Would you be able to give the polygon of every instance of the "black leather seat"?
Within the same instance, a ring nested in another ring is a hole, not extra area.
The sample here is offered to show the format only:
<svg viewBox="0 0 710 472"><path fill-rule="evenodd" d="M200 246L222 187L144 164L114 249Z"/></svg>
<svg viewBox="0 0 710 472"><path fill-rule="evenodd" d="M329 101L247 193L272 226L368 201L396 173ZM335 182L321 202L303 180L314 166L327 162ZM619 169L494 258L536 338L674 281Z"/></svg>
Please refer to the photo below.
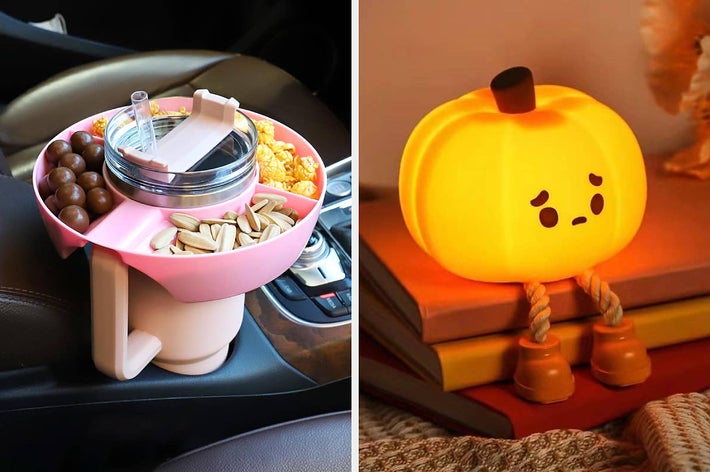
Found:
<svg viewBox="0 0 710 472"><path fill-rule="evenodd" d="M5 153L12 175L22 180L30 180L34 163L42 147L57 134L75 122L106 110L129 105L131 92L144 89L152 99L167 96L192 96L195 90L205 88L215 94L238 99L242 108L266 115L296 130L315 147L326 166L351 155L350 133L341 121L298 80L283 70L263 60L246 55L204 50L161 50L119 56L75 67L50 78L10 102L0 113L0 147Z"/></svg>
<svg viewBox="0 0 710 472"><path fill-rule="evenodd" d="M78 362L90 355L90 314L89 269L87 259L81 251L74 252L68 259L61 259L52 244L40 217L39 210L30 184L6 175L0 175L0 257L0 372L37 366L65 364ZM3 167L3 158L0 152L0 174Z"/></svg>
<svg viewBox="0 0 710 472"><path fill-rule="evenodd" d="M260 472L335 472L351 470L351 411L324 414L270 426L235 436L184 454L157 467L156 472L235 472L239 471Z"/></svg>

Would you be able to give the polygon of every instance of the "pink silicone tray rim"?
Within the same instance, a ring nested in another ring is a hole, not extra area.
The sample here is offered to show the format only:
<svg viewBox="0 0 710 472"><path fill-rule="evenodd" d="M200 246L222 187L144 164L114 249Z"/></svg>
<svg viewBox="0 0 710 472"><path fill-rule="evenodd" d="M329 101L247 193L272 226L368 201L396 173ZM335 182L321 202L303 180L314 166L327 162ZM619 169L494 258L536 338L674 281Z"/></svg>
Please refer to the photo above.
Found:
<svg viewBox="0 0 710 472"><path fill-rule="evenodd" d="M93 222L85 234L79 233L62 222L46 207L39 193L38 182L49 169L44 157L46 145L39 154L33 173L33 187L43 221L54 244L61 257L67 257L76 249L92 243L115 251L124 263L148 275L162 285L177 298L184 301L199 301L238 295L258 287L278 276L294 263L305 246L317 221L325 193L326 177L324 165L316 150L297 132L275 120L255 112L239 109L253 120L267 119L275 124L276 139L293 143L299 156L311 155L319 164L316 183L321 191L317 200L309 198L256 182L247 190L233 199L214 205L191 209L159 208L133 201L112 189L116 203L112 212ZM293 228L271 240L253 246L222 253L185 256L163 255L153 254L149 242L153 235L170 224L168 217L170 212L183 211L199 218L220 217L228 208L243 213L244 203L249 202L255 192L268 192L287 196L287 205L297 210L301 218ZM52 139L66 139L77 130L91 131L93 121L102 117L109 118L124 108L116 108L89 117L71 126ZM176 111L181 107L191 110L192 97L170 97L157 100L162 109Z"/></svg>

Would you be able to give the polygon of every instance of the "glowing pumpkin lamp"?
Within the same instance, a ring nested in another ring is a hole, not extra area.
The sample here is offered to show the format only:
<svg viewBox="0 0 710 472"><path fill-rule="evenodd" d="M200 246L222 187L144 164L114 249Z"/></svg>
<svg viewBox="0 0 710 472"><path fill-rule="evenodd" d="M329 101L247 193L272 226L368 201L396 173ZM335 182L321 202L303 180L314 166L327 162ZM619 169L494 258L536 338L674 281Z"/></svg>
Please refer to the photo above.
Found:
<svg viewBox="0 0 710 472"><path fill-rule="evenodd" d="M646 174L640 147L630 127L615 111L590 96L572 88L552 85L534 85L531 70L516 66L497 75L488 88L480 89L436 107L416 125L406 144L400 166L399 185L401 209L409 232L424 250L452 273L473 280L498 283L522 282L530 306L529 333L520 339L519 359L514 378L518 394L530 400L545 403L564 400L574 392L574 381L569 364L562 356L558 339L549 332L551 311L543 283L574 277L580 287L594 299L604 319L595 324L591 368L598 381L621 387L642 382L650 375L650 362L646 350L635 335L631 321L623 318L618 296L594 272L591 267L614 256L633 239L641 223L646 205Z"/></svg>

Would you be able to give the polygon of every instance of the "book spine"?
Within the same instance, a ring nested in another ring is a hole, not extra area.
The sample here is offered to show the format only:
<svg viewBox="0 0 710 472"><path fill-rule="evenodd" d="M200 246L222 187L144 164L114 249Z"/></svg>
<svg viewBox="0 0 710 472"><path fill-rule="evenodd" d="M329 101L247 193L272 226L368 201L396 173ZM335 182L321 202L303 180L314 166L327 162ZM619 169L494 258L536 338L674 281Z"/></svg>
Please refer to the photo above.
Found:
<svg viewBox="0 0 710 472"><path fill-rule="evenodd" d="M475 337L464 340L432 344L433 348L441 362L442 386L446 392L499 381L512 379L517 362L517 341L523 330L504 334ZM666 304L636 309L625 314L626 318L633 321L637 335L648 349L669 346L689 341L710 337L710 296ZM588 363L591 357L592 347L592 325L599 317L590 317L585 319L553 324L550 331L560 339L562 354L573 366Z"/></svg>

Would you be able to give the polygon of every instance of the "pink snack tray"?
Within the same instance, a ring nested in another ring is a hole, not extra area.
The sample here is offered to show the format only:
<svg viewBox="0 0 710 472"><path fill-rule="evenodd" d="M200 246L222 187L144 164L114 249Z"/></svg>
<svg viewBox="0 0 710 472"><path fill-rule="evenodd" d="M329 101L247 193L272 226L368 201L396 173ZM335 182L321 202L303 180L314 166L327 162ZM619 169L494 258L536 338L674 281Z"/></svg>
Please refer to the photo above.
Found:
<svg viewBox="0 0 710 472"><path fill-rule="evenodd" d="M266 119L274 123L276 139L295 144L297 155L313 157L318 164L317 186L320 190L318 200L309 198L256 182L239 195L227 201L213 205L187 209L154 207L129 199L108 184L114 198L114 209L93 222L85 233L79 233L65 224L46 207L38 189L38 183L51 168L44 157L46 146L40 152L33 173L33 187L43 221L53 243L61 257L66 258L75 250L90 243L113 250L118 254L123 263L144 273L163 286L176 299L185 302L196 302L230 297L253 290L277 277L294 263L304 248L316 224L323 201L326 178L324 165L316 150L305 139L292 129L266 116L242 109L243 113L255 121ZM169 220L169 213L184 212L199 218L219 218L229 209L243 214L245 206L258 191L284 195L287 199L286 206L296 210L301 217L294 227L272 239L255 245L226 252L185 256L154 254L149 244L152 237L162 229L172 225ZM103 116L108 119L124 108L118 108L91 116L71 126L52 139L69 139L74 132L81 130L91 131L93 121ZM176 111L183 107L190 112L192 105L192 97L170 97L157 100L163 110ZM102 138L94 137L100 143Z"/></svg>

